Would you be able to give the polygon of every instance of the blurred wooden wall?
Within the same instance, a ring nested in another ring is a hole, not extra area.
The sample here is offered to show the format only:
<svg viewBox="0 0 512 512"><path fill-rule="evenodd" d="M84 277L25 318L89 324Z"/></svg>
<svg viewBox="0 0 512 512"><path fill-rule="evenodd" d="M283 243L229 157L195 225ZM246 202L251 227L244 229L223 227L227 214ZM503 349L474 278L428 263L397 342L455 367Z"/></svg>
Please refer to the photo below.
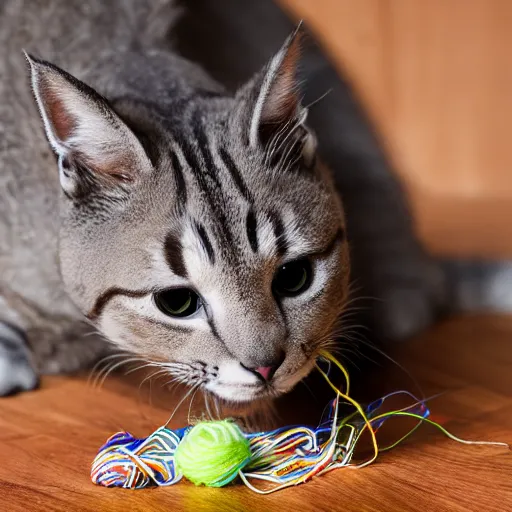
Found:
<svg viewBox="0 0 512 512"><path fill-rule="evenodd" d="M338 66L349 77L385 142L390 156L409 191L420 235L435 253L512 258L512 73L512 0L279 0L297 18L303 18L316 33Z"/></svg>

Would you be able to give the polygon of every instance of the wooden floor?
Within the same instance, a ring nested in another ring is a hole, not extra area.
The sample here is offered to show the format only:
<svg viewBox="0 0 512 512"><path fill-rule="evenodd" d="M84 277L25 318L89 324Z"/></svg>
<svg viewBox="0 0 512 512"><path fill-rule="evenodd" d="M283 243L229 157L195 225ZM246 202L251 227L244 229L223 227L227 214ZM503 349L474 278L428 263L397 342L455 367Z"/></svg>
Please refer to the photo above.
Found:
<svg viewBox="0 0 512 512"><path fill-rule="evenodd" d="M298 487L267 496L257 496L241 485L218 489L197 488L185 482L171 488L131 491L95 487L89 480L89 467L97 449L110 434L123 428L143 437L165 422L178 398L160 390L152 393L153 405L148 404L148 389L120 375L109 378L101 390L94 390L85 378L47 378L38 392L0 400L0 510L8 512L27 511L203 511L319 511L448 511L452 512L512 510L512 454L506 448L462 445L448 439L426 425L408 442L385 454L372 466L359 470L342 469ZM477 317L450 320L394 354L420 382L427 395L443 392L441 396L431 401L432 416L459 437L512 442L512 318ZM390 389L412 384L399 369L383 367L365 393L379 396ZM313 415L313 397L298 394L287 401L292 408ZM171 426L176 427L187 421L188 405L178 412ZM401 429L400 420L394 420L393 428Z"/></svg>

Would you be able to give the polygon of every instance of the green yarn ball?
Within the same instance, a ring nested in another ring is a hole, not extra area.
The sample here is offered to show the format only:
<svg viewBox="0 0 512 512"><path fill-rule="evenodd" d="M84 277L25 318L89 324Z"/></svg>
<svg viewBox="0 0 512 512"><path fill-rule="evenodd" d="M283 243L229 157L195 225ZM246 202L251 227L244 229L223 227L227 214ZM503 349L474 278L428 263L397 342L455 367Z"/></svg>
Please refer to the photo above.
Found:
<svg viewBox="0 0 512 512"><path fill-rule="evenodd" d="M177 469L182 472L185 477L196 485L203 485L211 487L221 487L226 485L236 478L240 469L247 464L251 456L249 442L236 424L226 420L202 422L192 427L184 437L178 446L175 453L175 464Z"/></svg>

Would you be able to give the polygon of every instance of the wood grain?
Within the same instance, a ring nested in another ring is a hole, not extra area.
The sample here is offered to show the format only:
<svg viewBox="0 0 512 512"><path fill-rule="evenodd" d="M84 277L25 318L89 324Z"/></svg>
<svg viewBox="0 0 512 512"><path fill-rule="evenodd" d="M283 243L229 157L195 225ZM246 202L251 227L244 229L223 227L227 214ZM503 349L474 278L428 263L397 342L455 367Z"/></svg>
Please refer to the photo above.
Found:
<svg viewBox="0 0 512 512"><path fill-rule="evenodd" d="M110 378L101 390L93 390L85 378L57 377L44 379L41 391L0 400L0 509L10 512L43 511L196 511L280 511L284 510L319 511L447 511L454 512L512 510L512 453L502 448L462 445L451 441L427 425L405 444L385 454L373 465L361 470L339 470L301 486L269 496L257 496L242 486L219 489L198 488L184 482L172 488L131 491L95 487L89 480L90 464L98 448L107 437L119 429L126 429L137 435L146 435L166 420L178 397L165 390L153 390L153 406L147 403L148 389L143 387L140 396L137 382L120 375ZM467 317L447 322L394 354L420 382L426 394L444 393L431 402L433 417L455 434L468 439L512 442L512 317ZM392 365L381 369L364 392L370 397L377 397L389 390L406 386L413 389L408 377ZM287 399L288 407L310 416L311 423L316 420L312 396L299 394ZM403 430L404 423L396 419L383 435L391 438ZM170 426L178 427L186 421L188 406L179 410Z"/></svg>
<svg viewBox="0 0 512 512"><path fill-rule="evenodd" d="M380 133L390 157L407 186L421 237L435 253L512 258L512 240L509 219L512 213L512 156L509 127L512 116L512 62L508 55L511 43L512 2L505 0L284 0L279 2L297 18L304 18L323 43L335 62L349 77Z"/></svg>

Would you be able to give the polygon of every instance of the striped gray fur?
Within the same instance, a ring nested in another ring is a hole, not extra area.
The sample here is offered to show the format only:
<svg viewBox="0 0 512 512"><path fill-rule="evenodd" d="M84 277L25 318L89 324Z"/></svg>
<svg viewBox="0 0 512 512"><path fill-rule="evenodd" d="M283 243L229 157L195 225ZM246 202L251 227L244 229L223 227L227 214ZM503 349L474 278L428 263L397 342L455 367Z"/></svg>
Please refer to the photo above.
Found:
<svg viewBox="0 0 512 512"><path fill-rule="evenodd" d="M391 313L377 314L378 324L390 338L411 334L431 321L437 302L431 285L423 286L427 272L437 275L401 216L403 238L389 250L362 250L369 242L369 222L362 218L360 232L351 217L346 224L339 193L340 177L326 170L316 152L316 140L306 123L307 109L301 104L297 71L301 35L295 32L255 76L233 92L171 48L169 34L177 16L173 5L163 0L93 0L5 1L0 6L0 73L9 78L0 82L0 299L0 365L17 362L19 371L0 381L0 393L35 386L38 374L71 371L90 363L106 351L105 337L115 346L156 362L185 383L201 386L227 400L250 401L287 392L312 369L318 350L331 342L348 299L350 275L348 233L357 270L372 278L379 295L400 298ZM312 264L311 287L296 297L279 298L273 289L276 272L284 264L307 258ZM198 292L205 306L188 319L167 317L157 305L159 293L185 288ZM420 313L410 310L411 296L384 282L400 267L413 286ZM280 365L269 384L250 369ZM345 201L352 218L360 218L351 196ZM393 255L402 246L406 263ZM24 60L21 49L38 54ZM381 256L390 266L372 264ZM368 195L360 203L368 206Z"/></svg>
<svg viewBox="0 0 512 512"><path fill-rule="evenodd" d="M197 222L195 225L198 235L200 239L204 249L207 254L210 261L213 265L215 262L215 253L212 245L205 229L203 225Z"/></svg>
<svg viewBox="0 0 512 512"><path fill-rule="evenodd" d="M170 372L194 367L219 368L214 379L199 383L226 399L250 400L287 391L312 368L314 348L329 339L346 296L349 276L346 243L315 265L315 284L302 297L277 303L272 290L273 275L286 258L296 258L323 251L344 220L340 203L327 176L315 168L302 173L305 111L300 107L295 82L299 35L289 40L273 61L233 95L192 64L168 50L167 43L138 38L138 34L152 34L152 29L125 31L132 19L124 2L89 4L90 13L85 17L78 2L56 1L48 13L44 3L34 3L29 11L14 1L2 5L10 21L3 29L5 58L12 81L3 84L2 110L10 113L16 142L2 157L4 177L2 228L7 230L2 238L1 319L26 332L36 372L69 371L95 358L105 349L99 336L81 337L96 330L120 348L169 364ZM153 294L182 287L198 290L205 305L191 321L168 318L156 307ZM246 368L264 367L282 362L271 387ZM28 85L28 68L20 49L39 52L28 58L36 102L44 123L43 131ZM55 19L49 34L36 30L36 20ZM141 21L154 3L135 2ZM15 28L35 25L35 30L17 32ZM78 35L88 34L83 50ZM48 141L59 162L52 159ZM105 16L112 22L106 31ZM39 58L51 58L51 65ZM31 210L19 206L31 203Z"/></svg>
<svg viewBox="0 0 512 512"><path fill-rule="evenodd" d="M360 315L348 324L365 324L364 337L368 335L368 327L372 327L372 336L386 340L407 339L433 322L440 312L512 310L510 285L512 273L510 262L469 260L465 261L440 261L428 255L417 239L405 195L375 132L349 85L311 36L305 49L301 67L301 89L305 104L314 103L309 112L308 124L318 136L318 154L332 169L337 188L342 196L347 220L347 237L350 242L354 296ZM243 4L235 0L223 0L222 5L211 0L193 0L188 3L184 19L176 28L180 53L198 62L218 80L232 88L243 81L270 57L281 40L293 29L293 23L272 0L263 0Z"/></svg>
<svg viewBox="0 0 512 512"><path fill-rule="evenodd" d="M256 253L258 252L258 243L257 226L257 222L255 214L253 210L250 208L246 218L246 225L247 235L252 251Z"/></svg>

